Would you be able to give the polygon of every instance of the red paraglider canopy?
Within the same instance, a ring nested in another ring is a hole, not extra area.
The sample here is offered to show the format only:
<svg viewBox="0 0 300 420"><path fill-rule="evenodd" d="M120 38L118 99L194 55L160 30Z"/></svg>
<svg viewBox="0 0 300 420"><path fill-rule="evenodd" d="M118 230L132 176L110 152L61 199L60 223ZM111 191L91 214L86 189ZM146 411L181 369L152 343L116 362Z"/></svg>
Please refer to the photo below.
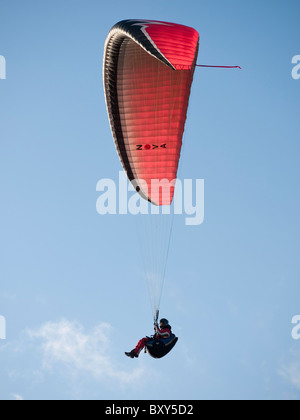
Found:
<svg viewBox="0 0 300 420"><path fill-rule="evenodd" d="M116 146L120 159L129 179L142 197L157 205L171 205L174 193L174 182L176 178L190 93L199 47L199 35L197 31L189 27L172 23L143 20L125 20L115 25L107 37L104 56L104 86L109 118Z"/></svg>

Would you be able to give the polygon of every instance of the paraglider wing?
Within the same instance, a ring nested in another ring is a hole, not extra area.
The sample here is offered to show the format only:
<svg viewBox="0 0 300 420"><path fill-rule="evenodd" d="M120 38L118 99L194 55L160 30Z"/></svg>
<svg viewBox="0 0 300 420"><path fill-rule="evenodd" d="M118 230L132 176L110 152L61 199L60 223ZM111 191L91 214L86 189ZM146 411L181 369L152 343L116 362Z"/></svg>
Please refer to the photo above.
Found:
<svg viewBox="0 0 300 420"><path fill-rule="evenodd" d="M174 182L176 178L191 87L198 53L199 35L197 31L189 27L172 23L142 20L125 20L115 25L111 30L106 40L104 56L104 88L109 118L115 143L120 159L129 179L142 197L156 205L171 205L174 193Z"/></svg>

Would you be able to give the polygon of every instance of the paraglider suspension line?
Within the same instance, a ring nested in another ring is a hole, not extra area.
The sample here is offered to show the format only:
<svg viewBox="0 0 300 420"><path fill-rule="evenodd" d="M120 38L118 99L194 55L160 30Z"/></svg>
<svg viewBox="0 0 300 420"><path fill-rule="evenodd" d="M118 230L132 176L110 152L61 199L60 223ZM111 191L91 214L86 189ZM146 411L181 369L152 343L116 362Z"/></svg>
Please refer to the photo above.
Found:
<svg viewBox="0 0 300 420"><path fill-rule="evenodd" d="M159 314L159 310L156 310L155 316L154 319L154 324L155 326L158 322Z"/></svg>
<svg viewBox="0 0 300 420"><path fill-rule="evenodd" d="M234 68L243 69L239 66L223 66L207 65L197 65L199 64L195 65L198 67L211 68L216 68L231 69L236 69Z"/></svg>

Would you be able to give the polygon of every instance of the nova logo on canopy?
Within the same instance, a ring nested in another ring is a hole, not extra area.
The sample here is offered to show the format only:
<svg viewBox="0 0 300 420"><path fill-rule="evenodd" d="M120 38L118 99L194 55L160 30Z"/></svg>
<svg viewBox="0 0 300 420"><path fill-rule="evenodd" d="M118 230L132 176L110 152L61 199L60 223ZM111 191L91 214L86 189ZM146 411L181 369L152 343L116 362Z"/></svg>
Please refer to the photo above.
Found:
<svg viewBox="0 0 300 420"><path fill-rule="evenodd" d="M143 145L142 143L142 145L138 145L136 146L136 150L155 150L161 148L166 149L167 147L167 145L165 143L161 145L147 144Z"/></svg>

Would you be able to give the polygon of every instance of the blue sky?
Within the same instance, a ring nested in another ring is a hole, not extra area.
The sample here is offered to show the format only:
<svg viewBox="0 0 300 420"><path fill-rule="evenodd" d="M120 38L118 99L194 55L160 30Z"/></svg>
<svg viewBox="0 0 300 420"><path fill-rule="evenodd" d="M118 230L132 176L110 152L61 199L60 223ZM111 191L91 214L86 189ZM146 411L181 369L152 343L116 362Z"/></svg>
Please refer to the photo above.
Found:
<svg viewBox="0 0 300 420"><path fill-rule="evenodd" d="M0 54L6 58L7 80L0 80L1 141L0 145L1 219L0 256L0 313L7 322L7 339L0 341L0 399L300 399L300 342L292 340L292 316L300 314L299 225L300 202L299 185L299 129L300 81L292 78L292 57L300 54L299 33L300 4L297 0L239 1L235 0L140 1L44 1L0 0ZM152 333L152 321L132 215L99 216L96 211L96 184L100 178L118 179L121 166L114 148L106 112L102 83L102 60L105 37L114 23L127 18L156 19L186 24L198 30L201 38L198 63L240 65L244 70L197 69L192 90L180 172L181 178L205 179L205 222L199 227L185 227L183 216L175 218L162 306L162 315L168 317L180 340L172 353L158 362L143 354L135 361L124 358L123 351L131 349L139 338Z"/></svg>

